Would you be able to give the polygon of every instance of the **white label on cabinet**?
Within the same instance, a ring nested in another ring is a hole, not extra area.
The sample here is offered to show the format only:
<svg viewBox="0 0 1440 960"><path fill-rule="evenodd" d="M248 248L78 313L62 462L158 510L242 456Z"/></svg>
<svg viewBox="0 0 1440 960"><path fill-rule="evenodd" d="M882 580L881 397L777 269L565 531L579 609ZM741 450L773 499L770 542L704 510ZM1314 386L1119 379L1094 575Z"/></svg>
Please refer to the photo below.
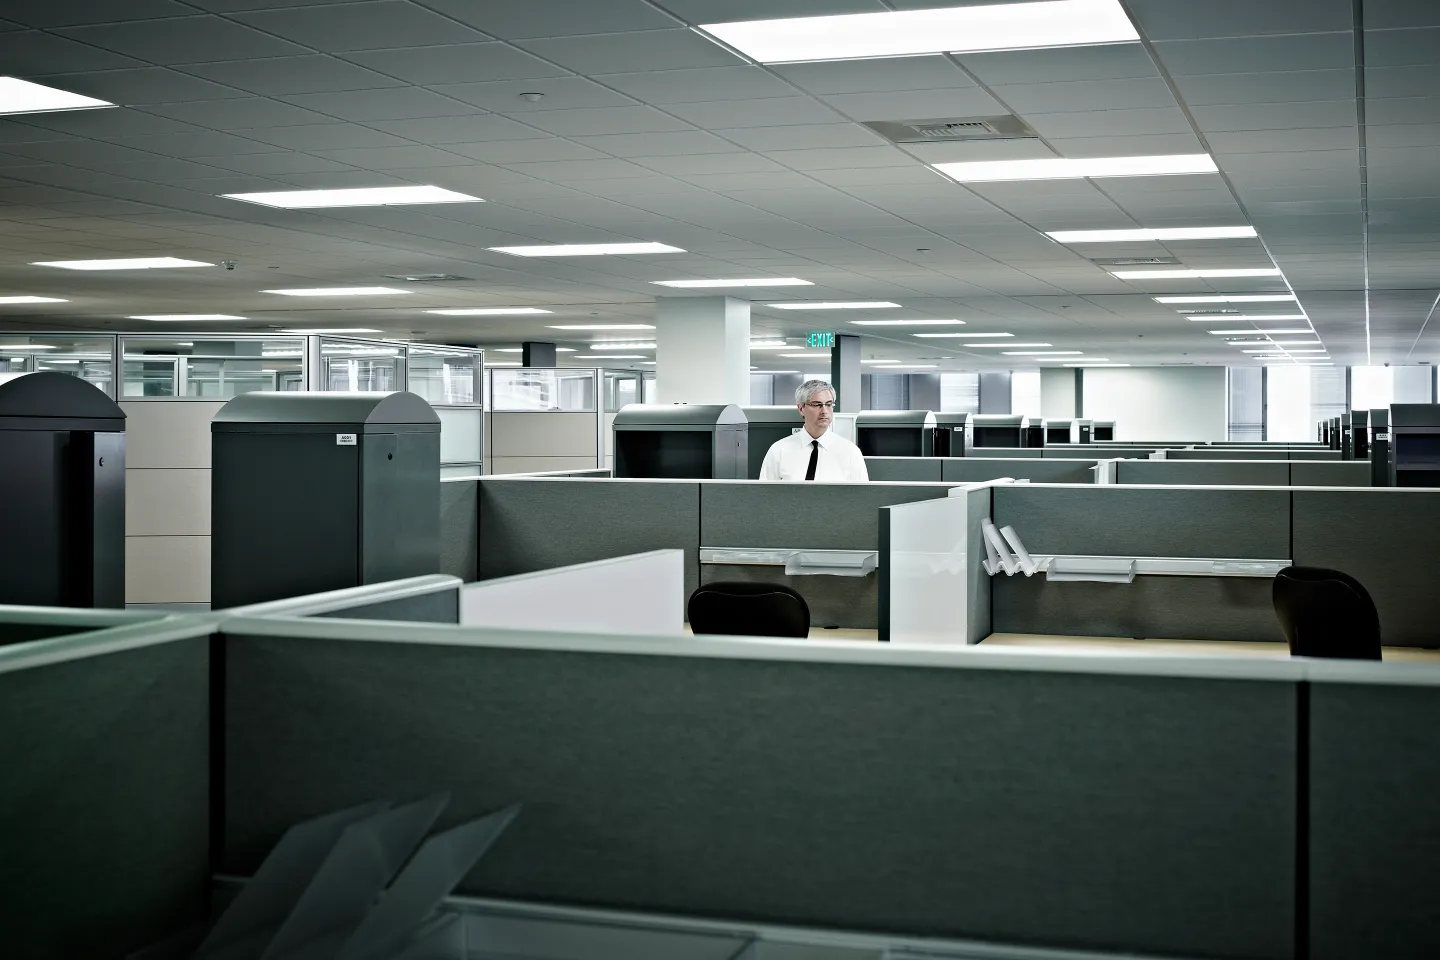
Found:
<svg viewBox="0 0 1440 960"><path fill-rule="evenodd" d="M337 445L346 446L356 446L358 442L356 434L344 433L336 434L336 441Z"/></svg>

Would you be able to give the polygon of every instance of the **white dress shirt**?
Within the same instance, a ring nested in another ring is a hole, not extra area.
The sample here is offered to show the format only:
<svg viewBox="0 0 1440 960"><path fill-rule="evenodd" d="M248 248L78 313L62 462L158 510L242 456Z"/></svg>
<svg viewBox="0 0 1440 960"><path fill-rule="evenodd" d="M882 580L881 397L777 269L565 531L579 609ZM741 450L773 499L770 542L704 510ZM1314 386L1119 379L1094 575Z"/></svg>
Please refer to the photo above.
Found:
<svg viewBox="0 0 1440 960"><path fill-rule="evenodd" d="M819 450L814 481L844 482L849 481L868 481L868 474L861 451L854 443L838 435L831 429L818 438ZM814 438L802 428L792 435L773 444L767 452L760 473L760 480L805 481L812 449L811 442Z"/></svg>

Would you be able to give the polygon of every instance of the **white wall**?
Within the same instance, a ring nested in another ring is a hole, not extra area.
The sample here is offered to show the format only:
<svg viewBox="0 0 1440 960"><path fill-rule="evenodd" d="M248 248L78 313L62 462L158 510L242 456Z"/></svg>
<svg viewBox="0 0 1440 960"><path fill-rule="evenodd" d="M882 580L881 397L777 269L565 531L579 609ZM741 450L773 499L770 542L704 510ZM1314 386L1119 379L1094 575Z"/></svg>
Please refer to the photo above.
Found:
<svg viewBox="0 0 1440 960"><path fill-rule="evenodd" d="M1226 377L1224 367L1165 368L1155 367L1091 368L1083 371L1083 417L1090 419L1115 420L1115 440L1166 441L1222 441L1226 439Z"/></svg>
<svg viewBox="0 0 1440 960"><path fill-rule="evenodd" d="M1076 417L1074 402L1075 398L1075 370L1068 368L1042 368L1040 372L1041 390L1041 417L1048 419L1071 419Z"/></svg>

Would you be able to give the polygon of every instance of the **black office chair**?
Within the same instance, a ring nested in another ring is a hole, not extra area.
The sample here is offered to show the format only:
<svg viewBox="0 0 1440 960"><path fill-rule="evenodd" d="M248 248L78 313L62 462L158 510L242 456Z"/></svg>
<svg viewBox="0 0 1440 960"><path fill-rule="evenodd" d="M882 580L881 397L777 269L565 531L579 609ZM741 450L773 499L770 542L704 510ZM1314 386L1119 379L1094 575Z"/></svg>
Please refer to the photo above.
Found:
<svg viewBox="0 0 1440 960"><path fill-rule="evenodd" d="M1275 577L1272 594L1274 608L1293 656L1381 660L1381 637L1377 610L1368 592L1356 579L1340 571L1321 568L1292 566L1280 571Z"/></svg>
<svg viewBox="0 0 1440 960"><path fill-rule="evenodd" d="M810 621L808 605L800 594L787 586L746 582L718 582L700 586L691 595L687 604L687 617L695 635L736 635L804 638L808 636Z"/></svg>

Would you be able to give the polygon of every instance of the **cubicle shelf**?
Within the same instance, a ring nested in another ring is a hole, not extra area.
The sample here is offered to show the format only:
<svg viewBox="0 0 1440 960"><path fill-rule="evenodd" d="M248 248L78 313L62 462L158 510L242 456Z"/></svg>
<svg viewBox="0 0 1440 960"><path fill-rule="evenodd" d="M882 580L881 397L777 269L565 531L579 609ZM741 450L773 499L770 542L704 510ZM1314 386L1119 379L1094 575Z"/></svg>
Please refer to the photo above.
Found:
<svg viewBox="0 0 1440 960"><path fill-rule="evenodd" d="M784 567L788 575L824 574L850 576L864 576L874 571L879 563L878 551L787 548L702 548L698 551L701 565L752 565Z"/></svg>
<svg viewBox="0 0 1440 960"><path fill-rule="evenodd" d="M1140 557L1136 558L1071 555L1037 555L1031 555L1038 572L1045 572L1047 579L1060 580L1114 579L1118 566L1128 561L1131 565L1128 571L1132 580L1134 576L1184 576L1273 578L1281 570L1292 565L1292 560L1266 559L1171 558ZM1084 568L1088 565L1096 569L1097 576L1088 576ZM1070 572L1060 569L1067 566L1074 567Z"/></svg>

